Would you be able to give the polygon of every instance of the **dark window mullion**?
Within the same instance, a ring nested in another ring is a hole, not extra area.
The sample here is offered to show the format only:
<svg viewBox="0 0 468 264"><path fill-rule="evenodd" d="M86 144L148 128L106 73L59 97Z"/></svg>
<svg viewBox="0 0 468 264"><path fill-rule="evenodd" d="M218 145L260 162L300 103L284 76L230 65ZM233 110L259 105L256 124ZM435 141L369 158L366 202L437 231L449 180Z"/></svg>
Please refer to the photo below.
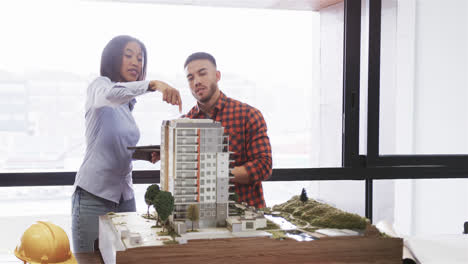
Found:
<svg viewBox="0 0 468 264"><path fill-rule="evenodd" d="M421 166L402 166L398 167L392 166L387 167L357 168L320 168L274 169L271 178L267 181L325 181L348 180L366 180L411 179L430 179L437 178L441 179L460 178L467 178L468 174L468 167ZM36 173L0 173L0 187L27 186L62 186L73 185L76 172L40 172ZM136 184L148 184L160 182L160 170L152 170L138 171L133 171L133 182Z"/></svg>
<svg viewBox="0 0 468 264"><path fill-rule="evenodd" d="M468 155L381 155L376 159L375 164L377 166L437 166L460 167L468 168Z"/></svg>
<svg viewBox="0 0 468 264"><path fill-rule="evenodd" d="M361 40L360 36L361 32L361 0L344 0L344 44L343 67L343 122L342 151L342 163L343 167L360 167L359 156L359 97L360 75L360 50Z"/></svg>
<svg viewBox="0 0 468 264"><path fill-rule="evenodd" d="M379 155L380 117L380 79L381 31L381 0L373 0L369 2L369 34L368 69L368 92L367 143L367 166L373 167L377 161Z"/></svg>

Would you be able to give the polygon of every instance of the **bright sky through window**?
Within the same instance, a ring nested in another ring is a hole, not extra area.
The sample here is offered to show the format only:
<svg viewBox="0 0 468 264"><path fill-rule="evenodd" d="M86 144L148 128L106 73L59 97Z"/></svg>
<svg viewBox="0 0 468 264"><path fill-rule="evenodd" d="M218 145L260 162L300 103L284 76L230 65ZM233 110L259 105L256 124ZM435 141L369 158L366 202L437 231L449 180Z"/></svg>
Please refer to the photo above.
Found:
<svg viewBox="0 0 468 264"><path fill-rule="evenodd" d="M204 51L214 55L221 73L220 89L227 95L256 107L262 112L267 123L274 154L274 167L309 167L318 166L318 152L319 128L319 69L320 17L318 13L310 11L207 7L187 5L168 5L103 1L55 0L16 0L12 1L0 1L0 21L3 40L0 44L2 55L0 62L0 97L15 97L15 101L0 105L0 168L5 171L19 171L77 170L84 154L84 105L87 84L99 74L101 52L110 39L118 35L126 34L138 38L145 44L148 51L148 69L147 78L164 80L181 91L184 114L196 103L189 90L183 67L184 60L193 52ZM160 125L163 120L180 117L177 108L164 105L159 97L146 95L139 97L134 115L141 132L139 145L160 143ZM136 162L135 169L149 169L160 168L151 164ZM20 105L19 112L12 108ZM285 122L291 122L291 126L285 126Z"/></svg>
<svg viewBox="0 0 468 264"><path fill-rule="evenodd" d="M310 30L311 24L317 22L318 14L308 11L296 11L260 9L219 8L147 4L115 3L106 1L50 0L17 0L13 1L1 1L0 6L1 13L0 19L2 35L7 37L0 44L4 58L0 61L0 69L8 71L19 72L26 70L62 70L79 73L95 73L98 69L102 48L114 35L127 34L140 38L147 46L149 55L149 71L158 73L182 71L182 65L185 58L194 51L205 50L217 55L220 65L226 70L246 75L272 71L272 67L291 67L294 59L309 56L313 46L311 34L305 34L304 30ZM311 67L312 59L308 59L305 66ZM286 52L278 50L282 47L290 47Z"/></svg>

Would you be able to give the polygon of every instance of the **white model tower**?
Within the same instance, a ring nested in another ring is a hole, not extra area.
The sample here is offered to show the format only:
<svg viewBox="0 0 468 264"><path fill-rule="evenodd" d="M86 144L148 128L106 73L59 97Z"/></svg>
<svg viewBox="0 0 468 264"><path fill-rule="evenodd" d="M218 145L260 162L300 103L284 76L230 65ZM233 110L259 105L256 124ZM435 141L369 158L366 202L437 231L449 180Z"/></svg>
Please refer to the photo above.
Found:
<svg viewBox="0 0 468 264"><path fill-rule="evenodd" d="M176 223L182 221L188 226L186 215L189 205L197 203L199 210L199 220L198 224L199 228L225 226L229 211L229 139L220 123L209 119L176 119L163 122L161 134L161 158L160 181L162 190L169 191L173 194L175 201L174 213L171 220Z"/></svg>

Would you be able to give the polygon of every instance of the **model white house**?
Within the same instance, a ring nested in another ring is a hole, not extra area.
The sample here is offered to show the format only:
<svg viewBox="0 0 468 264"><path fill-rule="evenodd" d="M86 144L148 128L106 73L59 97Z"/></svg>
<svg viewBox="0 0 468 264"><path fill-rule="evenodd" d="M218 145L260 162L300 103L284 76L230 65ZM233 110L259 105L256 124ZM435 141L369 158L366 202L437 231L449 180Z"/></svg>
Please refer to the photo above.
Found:
<svg viewBox="0 0 468 264"><path fill-rule="evenodd" d="M250 231L259 229L267 227L267 220L264 216L264 214L262 211L258 211L253 207L251 207L246 204L237 204L234 206L243 210L243 214L238 216L231 216L226 219L227 224L227 228L233 233L238 232Z"/></svg>
<svg viewBox="0 0 468 264"><path fill-rule="evenodd" d="M161 189L172 193L175 200L174 212L171 220L179 233L184 233L185 227L191 226L191 222L186 217L188 206L197 203L199 211L199 221L194 225L201 228L226 226L226 219L229 214L229 141L228 136L224 134L224 128L221 124L210 119L176 119L163 122L161 134L161 162L160 177Z"/></svg>

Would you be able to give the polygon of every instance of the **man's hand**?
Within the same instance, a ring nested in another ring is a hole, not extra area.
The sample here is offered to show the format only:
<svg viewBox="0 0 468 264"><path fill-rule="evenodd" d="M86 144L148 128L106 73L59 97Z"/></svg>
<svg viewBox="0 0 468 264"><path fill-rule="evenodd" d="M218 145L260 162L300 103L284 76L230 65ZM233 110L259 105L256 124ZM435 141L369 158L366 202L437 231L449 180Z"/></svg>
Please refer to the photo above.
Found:
<svg viewBox="0 0 468 264"><path fill-rule="evenodd" d="M248 173L245 167L246 166L238 166L231 169L231 174L235 175L234 176L234 179L233 177L232 182L242 184L248 184L250 183L250 179L248 175Z"/></svg>
<svg viewBox="0 0 468 264"><path fill-rule="evenodd" d="M152 152L151 154L151 158L150 162L154 164L155 163L160 160L160 153L158 152Z"/></svg>
<svg viewBox="0 0 468 264"><path fill-rule="evenodd" d="M182 110L182 102L181 97L179 91L166 83L161 81L153 80L154 81L150 81L149 88L149 90L154 91L158 91L162 93L163 97L163 101L173 105L178 105L179 107L179 111L181 114Z"/></svg>

